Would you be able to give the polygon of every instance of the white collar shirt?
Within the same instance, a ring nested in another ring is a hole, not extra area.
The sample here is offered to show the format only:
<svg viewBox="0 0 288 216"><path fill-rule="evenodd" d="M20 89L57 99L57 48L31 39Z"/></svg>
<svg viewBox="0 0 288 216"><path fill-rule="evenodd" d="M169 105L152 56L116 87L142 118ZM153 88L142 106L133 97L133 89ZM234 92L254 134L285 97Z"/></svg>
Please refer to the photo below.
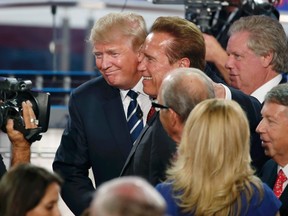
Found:
<svg viewBox="0 0 288 216"><path fill-rule="evenodd" d="M266 96L267 92L271 90L271 89L279 84L282 78L282 75L280 74L278 75L261 86L252 93L251 96L253 96L258 99L259 102L262 103L264 102L265 94Z"/></svg>
<svg viewBox="0 0 288 216"><path fill-rule="evenodd" d="M281 168L282 170L287 178L288 178L288 164L286 166L282 167L278 165L277 173L277 175ZM288 183L288 179L283 183L283 187L282 190L283 192Z"/></svg>
<svg viewBox="0 0 288 216"><path fill-rule="evenodd" d="M143 90L142 77L139 82L131 89L137 93L138 93L137 101L143 113L143 122L144 126L146 125L146 121L148 113L151 107L151 102L149 96L143 92ZM121 90L120 88L120 93L123 105L124 111L127 119L127 115L128 107L130 103L131 99L127 94L129 90Z"/></svg>

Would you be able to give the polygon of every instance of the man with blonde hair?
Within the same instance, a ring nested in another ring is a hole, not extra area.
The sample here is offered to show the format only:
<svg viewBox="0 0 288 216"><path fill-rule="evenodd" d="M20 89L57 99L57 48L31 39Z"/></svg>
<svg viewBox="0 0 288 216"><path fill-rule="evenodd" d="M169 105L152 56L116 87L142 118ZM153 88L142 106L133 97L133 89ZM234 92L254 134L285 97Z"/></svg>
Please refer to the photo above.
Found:
<svg viewBox="0 0 288 216"><path fill-rule="evenodd" d="M138 133L141 126L145 126L147 114L150 108L150 99L143 91L141 79L141 74L137 69L139 61L139 50L144 41L147 34L145 22L142 16L132 13L110 13L97 20L91 31L90 37L90 41L93 47L93 53L95 57L96 66L102 75L85 83L73 91L71 94L69 105L69 118L53 163L53 169L57 172L64 178L64 182L61 193L63 199L67 205L75 215L79 215L89 206L91 199L91 194L95 189L91 180L88 176L89 170L91 167L94 177L96 187L108 180L118 177L135 139L138 135L133 128L129 128L127 122L133 119ZM130 118L129 109L131 103L135 107L130 110L136 110L137 114Z"/></svg>

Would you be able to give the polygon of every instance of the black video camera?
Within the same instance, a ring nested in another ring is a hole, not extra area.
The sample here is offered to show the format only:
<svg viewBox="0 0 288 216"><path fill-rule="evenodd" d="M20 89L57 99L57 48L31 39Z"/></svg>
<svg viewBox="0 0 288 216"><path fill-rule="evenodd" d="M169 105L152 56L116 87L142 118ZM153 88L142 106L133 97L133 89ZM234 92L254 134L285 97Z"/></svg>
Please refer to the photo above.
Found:
<svg viewBox="0 0 288 216"><path fill-rule="evenodd" d="M239 8L238 14L241 14L241 16L258 15L265 15L270 16L279 20L279 11L273 6L281 1L275 0L266 0L262 1L256 0L241 0L237 1L225 0L153 0L153 4L181 4L185 5L185 18L190 21L194 23L199 27L201 31L205 33L212 34L218 38L219 38L218 32L224 31L224 29L229 28L231 20L219 16L214 17L216 13L221 11L225 7L231 6ZM213 31L216 31L217 35L214 35ZM217 28L220 27L219 31ZM233 16L237 17L236 15Z"/></svg>
<svg viewBox="0 0 288 216"><path fill-rule="evenodd" d="M47 131L49 123L50 111L50 94L42 92L32 91L32 82L29 80L24 80L13 78L0 77L0 127L2 131L6 133L6 125L8 119L14 119L14 129L22 132L26 139L31 143L37 140L40 140L42 136L39 134ZM38 127L33 129L25 129L25 125L24 120L22 114L22 102L29 100L32 104L32 108L38 121Z"/></svg>

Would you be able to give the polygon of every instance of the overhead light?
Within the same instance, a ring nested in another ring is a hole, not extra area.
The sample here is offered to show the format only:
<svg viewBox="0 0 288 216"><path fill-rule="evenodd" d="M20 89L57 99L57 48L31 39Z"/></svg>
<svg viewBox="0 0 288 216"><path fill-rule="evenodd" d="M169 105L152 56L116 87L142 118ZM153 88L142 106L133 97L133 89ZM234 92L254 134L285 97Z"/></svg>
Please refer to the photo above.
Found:
<svg viewBox="0 0 288 216"><path fill-rule="evenodd" d="M151 1L155 4L184 4L184 0L153 0Z"/></svg>
<svg viewBox="0 0 288 216"><path fill-rule="evenodd" d="M102 9L106 7L106 5L103 1L87 0L79 0L78 2L78 6L83 7L81 8L97 9Z"/></svg>
<svg viewBox="0 0 288 216"><path fill-rule="evenodd" d="M48 5L67 6L75 6L77 2L77 0L1 0L0 3L0 7L18 7L37 6L44 6Z"/></svg>

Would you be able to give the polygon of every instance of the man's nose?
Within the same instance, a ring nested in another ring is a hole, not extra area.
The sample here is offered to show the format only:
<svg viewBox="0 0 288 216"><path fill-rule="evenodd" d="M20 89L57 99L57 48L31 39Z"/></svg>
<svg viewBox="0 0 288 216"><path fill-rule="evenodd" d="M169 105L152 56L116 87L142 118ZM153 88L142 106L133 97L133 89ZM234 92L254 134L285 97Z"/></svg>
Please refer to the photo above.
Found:
<svg viewBox="0 0 288 216"><path fill-rule="evenodd" d="M256 132L259 133L259 134L264 132L264 127L263 118L259 123L257 127L256 128Z"/></svg>
<svg viewBox="0 0 288 216"><path fill-rule="evenodd" d="M101 68L105 70L109 68L110 66L111 68L112 63L111 62L111 58L110 60L109 56L105 55L103 55L101 63Z"/></svg>
<svg viewBox="0 0 288 216"><path fill-rule="evenodd" d="M225 68L227 69L231 69L233 66L233 58L230 56L228 56L228 58L225 64Z"/></svg>

